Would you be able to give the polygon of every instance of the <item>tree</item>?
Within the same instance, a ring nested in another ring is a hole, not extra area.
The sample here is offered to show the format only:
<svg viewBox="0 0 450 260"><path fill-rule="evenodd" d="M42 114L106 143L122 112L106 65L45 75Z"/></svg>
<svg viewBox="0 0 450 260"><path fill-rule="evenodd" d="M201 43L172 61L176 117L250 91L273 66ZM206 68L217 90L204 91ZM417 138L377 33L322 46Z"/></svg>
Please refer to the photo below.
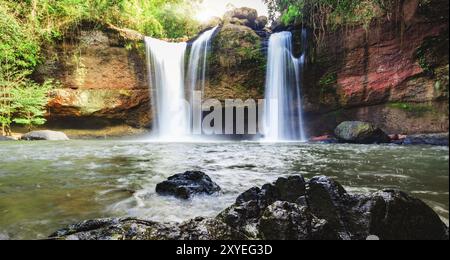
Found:
<svg viewBox="0 0 450 260"><path fill-rule="evenodd" d="M14 116L12 121L17 124L25 125L31 132L33 126L41 125L45 124L46 120L44 117L46 112L46 106L49 99L48 94L53 86L53 81L47 81L41 85L29 80L24 82L26 83L12 89L13 106L14 110Z"/></svg>

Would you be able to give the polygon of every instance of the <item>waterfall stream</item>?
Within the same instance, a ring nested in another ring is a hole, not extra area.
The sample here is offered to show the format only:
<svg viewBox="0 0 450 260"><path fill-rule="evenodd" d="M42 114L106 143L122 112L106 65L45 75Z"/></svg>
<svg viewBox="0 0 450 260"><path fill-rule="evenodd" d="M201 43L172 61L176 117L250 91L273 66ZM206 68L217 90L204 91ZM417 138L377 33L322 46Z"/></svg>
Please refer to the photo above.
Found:
<svg viewBox="0 0 450 260"><path fill-rule="evenodd" d="M211 43L211 39L212 39L218 27L218 25L212 29L204 32L193 42L191 47L190 54L187 78L188 76L189 92L189 99L191 103L191 109L190 120L193 124L193 132L202 131L199 129L194 129L200 127L201 124L196 124L193 120L199 120L203 117L200 110L198 115L194 115L195 111L196 111L193 107L193 100L194 92L199 91L203 94L205 86L206 79L207 65L207 58Z"/></svg>
<svg viewBox="0 0 450 260"><path fill-rule="evenodd" d="M305 61L305 50L299 58L294 57L292 51L292 32L279 32L271 35L269 40L268 61L266 78L265 111L263 121L265 135L264 140L269 142L288 141L306 141L302 111L301 91L303 72ZM306 35L306 31L302 31L302 42L305 43Z"/></svg>
<svg viewBox="0 0 450 260"><path fill-rule="evenodd" d="M149 37L145 38L149 76L152 88L153 111L155 120L154 129L154 133L160 141L182 141L188 139L192 134L192 103L187 102L192 100L192 95L195 90L203 91L206 77L207 55L211 39L217 27L205 32L199 36L197 40L192 43L187 71L187 76L185 65L186 57L187 43L171 43ZM186 89L186 82L188 82L188 89Z"/></svg>
<svg viewBox="0 0 450 260"><path fill-rule="evenodd" d="M186 103L185 98L184 84L186 43L171 43L148 37L145 40L146 45L150 79L153 87L152 92L152 96L155 119L154 131L158 135L159 139L167 141L176 141L184 138L189 134L190 126L188 119L189 113L189 107Z"/></svg>

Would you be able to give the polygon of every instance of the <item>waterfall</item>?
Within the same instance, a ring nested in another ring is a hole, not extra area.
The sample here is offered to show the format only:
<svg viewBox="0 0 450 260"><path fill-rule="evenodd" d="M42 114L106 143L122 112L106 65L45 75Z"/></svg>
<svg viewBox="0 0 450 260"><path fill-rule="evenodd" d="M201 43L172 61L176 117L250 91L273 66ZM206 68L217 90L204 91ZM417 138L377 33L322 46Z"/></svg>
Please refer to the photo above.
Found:
<svg viewBox="0 0 450 260"><path fill-rule="evenodd" d="M193 115L192 114L192 107L187 100L192 100L192 95L195 90L199 90L203 92L206 78L207 56L211 39L217 28L216 27L201 34L192 44L189 60L187 77L185 77L185 67L187 43L171 43L148 37L145 38L146 49L147 53L147 60L150 82L153 87L151 90L152 94L154 121L154 134L162 141L180 141L187 140L191 135ZM185 86L188 81L188 87L187 92Z"/></svg>
<svg viewBox="0 0 450 260"><path fill-rule="evenodd" d="M206 79L207 65L207 57L210 46L211 40L216 31L218 26L214 27L214 28L204 32L193 42L191 47L190 54L188 70L188 81L189 87L188 91L190 91L189 95L189 99L192 107L193 95L194 91L199 91L203 94L205 86ZM190 121L194 120L194 115L190 114ZM197 118L201 119L201 111ZM195 111L192 108L191 111Z"/></svg>
<svg viewBox="0 0 450 260"><path fill-rule="evenodd" d="M292 53L292 32L283 32L272 34L269 40L268 60L266 80L265 109L263 123L266 141L274 142L279 141L292 141L297 140L302 141L306 141L302 111L302 105L301 94L303 71L305 62L306 40L306 31L302 30L302 38L303 52L300 58L295 58Z"/></svg>
<svg viewBox="0 0 450 260"><path fill-rule="evenodd" d="M186 43L171 43L148 37L146 37L145 41L147 53L147 60L151 84L153 86L152 93L154 116L154 130L160 140L173 141L178 141L188 136L190 131L189 114L189 107L186 103L185 98L184 84L185 64Z"/></svg>

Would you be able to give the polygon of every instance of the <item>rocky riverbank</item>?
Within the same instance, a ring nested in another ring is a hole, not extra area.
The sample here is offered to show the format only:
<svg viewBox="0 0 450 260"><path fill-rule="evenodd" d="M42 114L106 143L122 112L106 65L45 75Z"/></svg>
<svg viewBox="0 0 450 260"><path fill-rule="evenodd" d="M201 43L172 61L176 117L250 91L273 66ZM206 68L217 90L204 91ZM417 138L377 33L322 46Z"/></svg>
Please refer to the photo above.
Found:
<svg viewBox="0 0 450 260"><path fill-rule="evenodd" d="M416 240L420 239L449 240L448 228L434 211L423 202L400 191L386 190L368 194L350 194L338 183L327 177L319 176L307 181L301 176L292 176L287 178L279 178L276 182L253 188L243 193L237 198L235 203L213 218L198 217L182 223L162 223L132 218L90 220L69 226L54 233L49 237L59 240L181 240L205 240L216 239L225 240L248 239L283 240L287 239L300 240L364 240L370 236L385 240Z"/></svg>

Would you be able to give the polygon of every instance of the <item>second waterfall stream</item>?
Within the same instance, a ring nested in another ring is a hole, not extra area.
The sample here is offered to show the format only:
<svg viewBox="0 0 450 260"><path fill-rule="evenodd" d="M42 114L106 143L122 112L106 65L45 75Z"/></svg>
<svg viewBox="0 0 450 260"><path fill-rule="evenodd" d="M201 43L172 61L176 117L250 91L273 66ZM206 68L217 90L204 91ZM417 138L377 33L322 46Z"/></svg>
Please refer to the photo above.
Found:
<svg viewBox="0 0 450 260"><path fill-rule="evenodd" d="M306 31L302 30L302 38L303 52L300 58L295 58L293 54L292 41L292 32L282 32L272 34L269 40L268 60L266 77L265 98L265 108L263 121L264 131L264 141L272 142L289 141L306 141L302 108L302 100L301 93L303 70L305 64L306 36Z"/></svg>

